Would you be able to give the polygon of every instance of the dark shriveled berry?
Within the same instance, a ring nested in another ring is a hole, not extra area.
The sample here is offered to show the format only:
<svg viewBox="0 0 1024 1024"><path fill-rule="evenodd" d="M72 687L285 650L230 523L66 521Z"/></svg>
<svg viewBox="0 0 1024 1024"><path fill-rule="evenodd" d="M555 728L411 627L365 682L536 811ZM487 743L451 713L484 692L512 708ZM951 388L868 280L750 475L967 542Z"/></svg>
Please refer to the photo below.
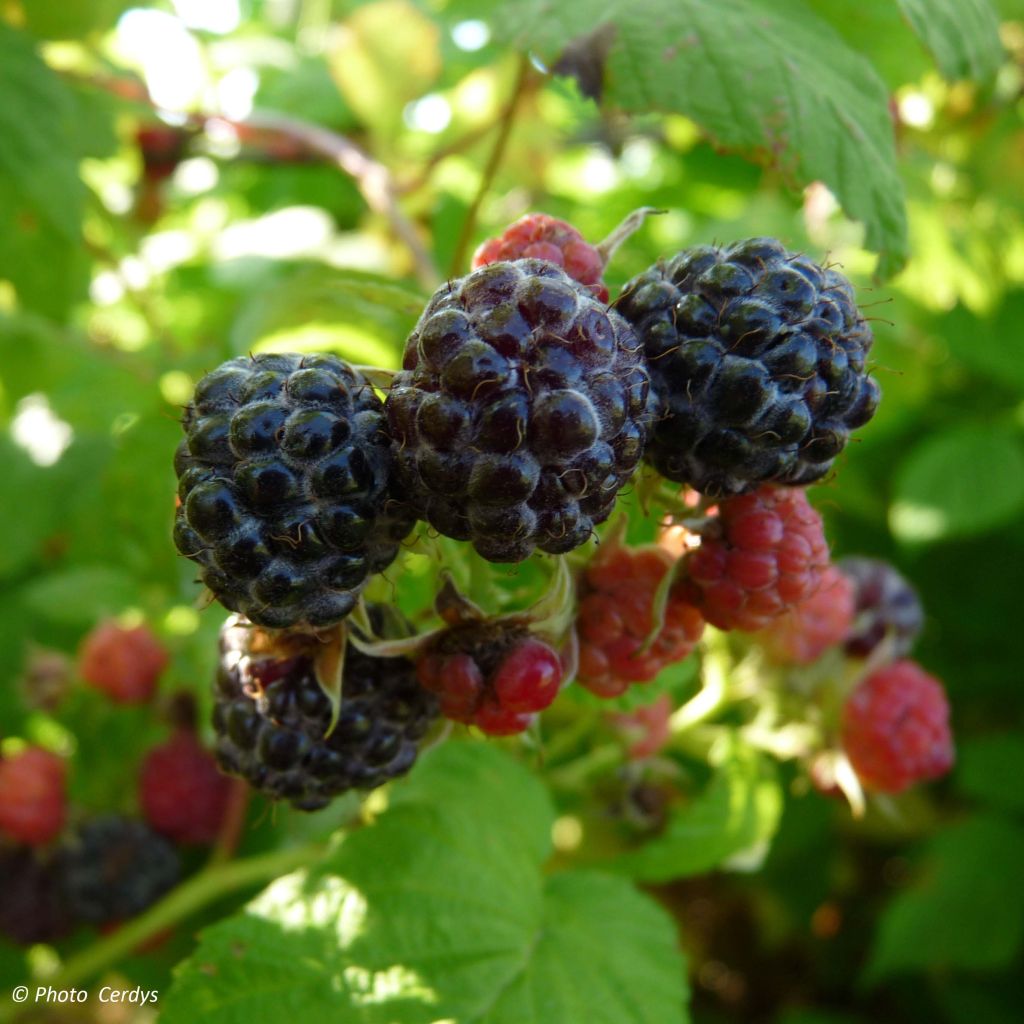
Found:
<svg viewBox="0 0 1024 1024"><path fill-rule="evenodd" d="M855 595L855 617L845 643L846 652L854 657L867 658L888 635L892 638L892 658L904 657L909 653L923 626L924 614L917 592L905 578L890 564L882 560L863 557L847 557L838 562L839 569L852 583Z"/></svg>
<svg viewBox="0 0 1024 1024"><path fill-rule="evenodd" d="M347 645L342 684L342 701L338 720L330 735L331 706L316 677L314 662L316 639L292 637L285 646L266 648L267 636L240 617L230 618L221 631L221 658L215 688L214 726L217 734L216 755L222 770L243 779L271 799L285 799L301 810L320 810L334 797L351 789L370 790L409 771L416 759L421 742L437 714L437 701L417 684L413 663L404 658L373 658Z"/></svg>
<svg viewBox="0 0 1024 1024"><path fill-rule="evenodd" d="M610 514L617 494L641 459L651 416L648 379L634 334L623 319L597 302L586 289L549 261L528 259L490 264L436 291L407 343L402 366L386 401L399 481L418 515L447 537L470 541L486 560L517 563L537 549L559 554L579 547Z"/></svg>
<svg viewBox="0 0 1024 1024"><path fill-rule="evenodd" d="M653 388L663 406L646 456L663 476L715 497L746 492L765 482L804 485L824 477L854 431L872 417L881 395L877 383L866 373L865 360L874 338L857 307L850 282L836 270L823 268L771 238L754 238L725 247L697 246L651 267L626 285L614 307L633 325L643 345Z"/></svg>
<svg viewBox="0 0 1024 1024"><path fill-rule="evenodd" d="M200 380L184 418L185 437L175 458L180 500L173 537L179 551L200 565L202 580L224 605L266 628L325 627L347 616L370 575L389 566L415 519L393 487L391 447L382 405L366 378L334 355L279 355L248 356L231 360Z"/></svg>

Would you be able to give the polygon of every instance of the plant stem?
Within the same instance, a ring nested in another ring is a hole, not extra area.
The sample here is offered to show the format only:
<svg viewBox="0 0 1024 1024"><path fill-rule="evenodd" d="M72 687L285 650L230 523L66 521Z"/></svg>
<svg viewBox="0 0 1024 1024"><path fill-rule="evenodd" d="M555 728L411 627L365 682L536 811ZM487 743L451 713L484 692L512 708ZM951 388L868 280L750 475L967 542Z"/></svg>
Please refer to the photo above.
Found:
<svg viewBox="0 0 1024 1024"><path fill-rule="evenodd" d="M593 750L549 773L547 777L551 786L558 789L575 791L583 788L591 776L618 765L624 761L624 753L620 744L607 744Z"/></svg>
<svg viewBox="0 0 1024 1024"><path fill-rule="evenodd" d="M245 823L247 810L252 793L247 783L239 779L232 779L229 785L229 794L223 821L213 851L207 864L208 868L229 861L233 856L240 842Z"/></svg>
<svg viewBox="0 0 1024 1024"><path fill-rule="evenodd" d="M67 988L108 968L154 935L180 922L205 906L235 891L266 882L290 871L313 862L323 854L326 848L323 844L315 843L208 867L179 886L147 911L67 960L60 970L44 981L55 988ZM12 1019L22 1008L12 1002L0 1003L0 1022Z"/></svg>
<svg viewBox="0 0 1024 1024"><path fill-rule="evenodd" d="M465 217L454 252L450 273L450 277L459 277L463 273L469 246L473 236L480 207L491 186L504 154L519 103L529 76L530 66L529 58L524 54L519 57L519 63L511 94L498 125L498 134L482 175L479 186Z"/></svg>

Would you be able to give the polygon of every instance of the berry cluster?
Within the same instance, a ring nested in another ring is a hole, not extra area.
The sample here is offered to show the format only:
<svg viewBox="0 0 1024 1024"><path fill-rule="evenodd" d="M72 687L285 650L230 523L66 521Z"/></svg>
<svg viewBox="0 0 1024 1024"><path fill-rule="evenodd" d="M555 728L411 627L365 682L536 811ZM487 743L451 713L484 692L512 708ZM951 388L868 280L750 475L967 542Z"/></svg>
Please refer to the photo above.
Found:
<svg viewBox="0 0 1024 1024"><path fill-rule="evenodd" d="M743 633L768 656L759 662L782 675L842 647L863 658L889 636L889 653L904 654L921 617L900 578L865 565L835 566L804 486L825 476L854 430L872 418L880 391L866 369L872 337L845 277L768 237L686 250L634 277L610 305L602 276L608 255L639 222L633 217L597 247L563 221L532 213L478 248L470 273L436 290L407 340L398 373L356 368L331 355L263 355L231 360L202 378L187 409L175 463L179 482L174 542L233 616L222 630L214 716L219 766L268 796L311 811L348 789L370 789L408 771L435 715L501 736L524 731L574 677L598 697L616 697L691 655L707 625ZM537 553L574 554L574 581L558 599L523 613L489 614L438 585L436 611L445 624L420 636L387 635L382 608L369 615L363 592L393 561L416 519L443 537L472 544L465 558L517 564ZM613 513L620 494L645 458L664 479L690 489L670 497L644 483L644 494L669 509L684 532L684 550L630 547L616 539L588 558L581 550ZM197 814L186 823L173 815L193 783L185 772L165 804L150 799L151 818L182 841L205 834ZM671 708L659 706L659 740L661 744ZM174 739L176 756L189 760L186 740ZM150 775L167 775L154 753Z"/></svg>

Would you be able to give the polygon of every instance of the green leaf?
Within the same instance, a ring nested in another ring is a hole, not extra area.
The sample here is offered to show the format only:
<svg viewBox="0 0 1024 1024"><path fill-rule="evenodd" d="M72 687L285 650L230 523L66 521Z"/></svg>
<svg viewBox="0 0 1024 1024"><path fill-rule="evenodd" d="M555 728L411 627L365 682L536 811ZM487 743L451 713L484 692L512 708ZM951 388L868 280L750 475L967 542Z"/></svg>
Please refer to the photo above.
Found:
<svg viewBox="0 0 1024 1024"><path fill-rule="evenodd" d="M74 122L76 103L64 83L38 56L30 37L14 30L0 20L0 94L9 98L0 107L0 168L32 202L37 215L69 240L79 238L81 211L85 191L77 172L77 163L68 143L68 134Z"/></svg>
<svg viewBox="0 0 1024 1024"><path fill-rule="evenodd" d="M1024 777L1024 739L1013 732L968 738L958 744L957 761L957 780L960 790L978 800L1007 811L1020 813L1024 812L1024 791L1017 781Z"/></svg>
<svg viewBox="0 0 1024 1024"><path fill-rule="evenodd" d="M999 36L999 24L997 14L988 0L898 0L900 8L912 27L932 54L942 74L949 79L973 79L983 81L993 77L1003 60L1003 49Z"/></svg>
<svg viewBox="0 0 1024 1024"><path fill-rule="evenodd" d="M645 882L659 882L701 873L723 865L735 858L735 865L745 867L759 862L778 826L782 808L782 793L773 763L756 751L734 743L725 754L709 785L690 804L674 814L664 832L641 848L618 859L612 866Z"/></svg>
<svg viewBox="0 0 1024 1024"><path fill-rule="evenodd" d="M915 448L897 472L893 499L889 512L889 522L894 533L906 542L929 542L951 537L980 534L1012 520L1024 506L1024 450L1013 432L999 427L961 426L929 438Z"/></svg>
<svg viewBox="0 0 1024 1024"><path fill-rule="evenodd" d="M974 316L962 304L935 322L934 330L946 342L954 356L967 366L991 378L1003 387L1008 385L1024 393L1024 335L1017 326L1024 320L1024 292L1014 291L1008 294L994 315L983 317Z"/></svg>
<svg viewBox="0 0 1024 1024"><path fill-rule="evenodd" d="M89 624L105 616L113 615L138 602L139 593L136 583L127 573L105 565L82 565L68 570L43 576L26 587L24 593L25 604L37 614L54 622L76 625Z"/></svg>
<svg viewBox="0 0 1024 1024"><path fill-rule="evenodd" d="M31 38L0 21L0 95L6 99L0 105L0 253L0 273L13 283L23 304L57 316L63 316L72 302L84 293L86 282L80 227L85 189L78 175L75 131L80 105L73 93L38 56Z"/></svg>
<svg viewBox="0 0 1024 1024"><path fill-rule="evenodd" d="M62 0L58 4L48 0L23 0L22 7L24 11L27 28L38 37L50 39L76 39L113 26L122 12L133 5L133 0Z"/></svg>
<svg viewBox="0 0 1024 1024"><path fill-rule="evenodd" d="M685 1020L685 969L671 921L653 902L622 879L587 872L558 874L546 879L539 867L548 850L552 810L538 782L505 754L480 744L450 743L426 755L408 782L394 787L392 805L374 825L349 835L321 867L278 880L241 913L206 930L195 955L179 967L174 985L162 1007L162 1019L170 1024L202 1018L220 1024L281 1024L298 1019L352 1020L373 1024L419 1024L453 1019L463 1024L558 1024L576 1020L605 1024L680 1024Z"/></svg>
<svg viewBox="0 0 1024 1024"><path fill-rule="evenodd" d="M257 294L242 311L232 328L231 336L232 350L239 354L263 350L331 350L356 363L397 368L406 338L424 308L426 300L420 293L381 276L309 266L287 276L275 285Z"/></svg>
<svg viewBox="0 0 1024 1024"><path fill-rule="evenodd" d="M719 144L767 159L800 186L820 179L833 191L849 215L866 223L866 244L881 254L879 273L892 274L907 257L907 228L902 185L897 169L887 90L870 63L850 48L833 29L801 5L787 4L783 13L767 0L572 0L553 6L545 0L522 0L503 7L496 17L498 30L541 56L549 66L575 75L607 104L637 113L656 111L686 114ZM593 27L589 35L580 38L583 25Z"/></svg>
<svg viewBox="0 0 1024 1024"><path fill-rule="evenodd" d="M996 969L1007 966L1019 952L1024 934L1024 888L1019 885L1020 866L1024 859L1024 830L997 818L976 817L948 828L932 841L918 881L892 901L884 911L866 971L866 980L873 984L893 974L924 969L958 968L967 970Z"/></svg>

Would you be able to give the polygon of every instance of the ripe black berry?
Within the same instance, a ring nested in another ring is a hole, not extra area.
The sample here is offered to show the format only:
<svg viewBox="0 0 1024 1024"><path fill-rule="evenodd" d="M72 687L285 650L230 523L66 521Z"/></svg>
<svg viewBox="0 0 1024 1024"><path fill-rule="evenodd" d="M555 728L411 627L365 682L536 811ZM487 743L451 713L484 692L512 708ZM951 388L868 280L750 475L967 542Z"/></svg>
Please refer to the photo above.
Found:
<svg viewBox="0 0 1024 1024"><path fill-rule="evenodd" d="M661 475L715 497L746 492L765 482L807 484L823 477L846 444L851 430L864 425L873 415L881 395L877 384L867 375L865 361L874 337L857 308L850 283L838 271L822 268L804 256L789 252L775 239L754 238L723 248L698 245L648 269L626 285L615 307L634 327L644 347L654 389L663 407L647 455Z"/></svg>
<svg viewBox="0 0 1024 1024"><path fill-rule="evenodd" d="M18 945L55 941L71 930L72 922L60 883L57 866L52 858L26 847L0 848L0 934Z"/></svg>
<svg viewBox="0 0 1024 1024"><path fill-rule="evenodd" d="M268 628L321 627L338 622L350 612L369 575L387 567L397 554L399 543L411 528L414 519L392 491L390 442L381 403L368 382L345 362L331 355L262 355L231 360L200 380L184 418L185 438L176 455L180 503L174 532L178 551L200 564L202 580L225 606Z"/></svg>
<svg viewBox="0 0 1024 1024"><path fill-rule="evenodd" d="M180 873L180 859L172 844L141 821L110 815L84 823L61 851L60 870L64 893L68 906L75 917L85 922L96 924L125 920L140 913L154 903L175 885Z"/></svg>
<svg viewBox="0 0 1024 1024"><path fill-rule="evenodd" d="M634 334L623 319L597 302L587 289L547 260L526 259L489 264L436 291L407 343L402 369L386 400L398 476L418 514L446 536L471 541L480 555L492 561L518 562L537 549L551 553L568 552L588 540L595 525L608 518L618 492L640 461L650 420L649 384Z"/></svg>
<svg viewBox="0 0 1024 1024"><path fill-rule="evenodd" d="M218 736L216 754L222 770L243 778L272 799L287 799L299 810L315 810L326 806L331 798L350 789L371 789L405 773L413 766L421 741L437 714L437 701L417 684L412 663L404 658L378 658L365 655L349 644L346 650L340 715L330 734L331 706L317 679L314 661L318 641L310 637L286 636L274 640L236 615L221 630L221 659L215 689L214 726Z"/></svg>

